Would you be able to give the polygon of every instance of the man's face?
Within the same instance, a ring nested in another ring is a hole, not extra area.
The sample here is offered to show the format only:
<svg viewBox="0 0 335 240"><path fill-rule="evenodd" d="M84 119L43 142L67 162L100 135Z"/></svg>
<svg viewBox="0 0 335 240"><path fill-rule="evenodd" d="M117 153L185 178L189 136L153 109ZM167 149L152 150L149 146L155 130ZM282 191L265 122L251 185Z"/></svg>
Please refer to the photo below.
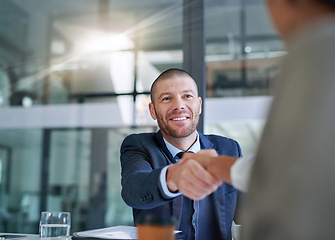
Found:
<svg viewBox="0 0 335 240"><path fill-rule="evenodd" d="M160 80L155 84L153 96L153 102L149 104L150 113L153 119L156 120L163 135L165 137L183 138L188 136L195 132L199 121L199 116L201 112L201 99L198 95L196 84L193 79L186 75L187 76L176 76L166 79Z"/></svg>

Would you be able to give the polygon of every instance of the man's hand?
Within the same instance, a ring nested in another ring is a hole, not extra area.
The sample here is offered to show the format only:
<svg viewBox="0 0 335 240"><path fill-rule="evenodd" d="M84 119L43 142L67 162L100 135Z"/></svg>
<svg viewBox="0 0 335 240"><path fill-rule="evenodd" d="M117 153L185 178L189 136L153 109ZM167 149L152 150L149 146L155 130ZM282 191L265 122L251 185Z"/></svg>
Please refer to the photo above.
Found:
<svg viewBox="0 0 335 240"><path fill-rule="evenodd" d="M230 171L231 167L235 162L237 159L237 157L233 157L220 155L220 157L214 149L207 149L205 150L201 150L197 153L184 153L184 154L180 162L183 163L193 160L197 161L199 163L214 176L218 179L222 180L227 183L231 184L231 178Z"/></svg>
<svg viewBox="0 0 335 240"><path fill-rule="evenodd" d="M181 162L172 165L168 168L166 178L167 185L170 191L174 192L178 190L184 195L189 198L195 200L199 200L204 198L213 192L220 186L222 185L222 181L221 181L208 172L201 164L194 160L190 160Z"/></svg>

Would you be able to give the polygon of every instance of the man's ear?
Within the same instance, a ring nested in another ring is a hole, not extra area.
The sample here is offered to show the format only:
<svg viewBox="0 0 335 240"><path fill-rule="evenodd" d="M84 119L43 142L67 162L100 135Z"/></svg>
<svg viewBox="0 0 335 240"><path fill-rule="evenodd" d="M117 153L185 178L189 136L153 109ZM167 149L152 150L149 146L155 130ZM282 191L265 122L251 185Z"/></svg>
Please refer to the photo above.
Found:
<svg viewBox="0 0 335 240"><path fill-rule="evenodd" d="M151 117L155 120L157 119L155 111L154 105L151 101L149 104L149 109Z"/></svg>
<svg viewBox="0 0 335 240"><path fill-rule="evenodd" d="M202 110L202 100L200 96L199 98L199 116L201 114Z"/></svg>

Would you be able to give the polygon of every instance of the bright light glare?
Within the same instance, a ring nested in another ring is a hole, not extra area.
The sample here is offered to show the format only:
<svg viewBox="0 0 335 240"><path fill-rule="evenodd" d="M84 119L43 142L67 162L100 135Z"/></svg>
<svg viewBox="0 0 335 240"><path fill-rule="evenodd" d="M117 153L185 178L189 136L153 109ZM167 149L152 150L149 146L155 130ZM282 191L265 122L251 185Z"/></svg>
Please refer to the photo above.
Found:
<svg viewBox="0 0 335 240"><path fill-rule="evenodd" d="M23 107L31 107L33 105L33 101L30 97L24 96L22 100L22 103Z"/></svg>
<svg viewBox="0 0 335 240"><path fill-rule="evenodd" d="M251 53L252 52L252 48L250 46L246 46L245 49L246 54L247 53Z"/></svg>
<svg viewBox="0 0 335 240"><path fill-rule="evenodd" d="M79 42L77 42L76 47L78 51L88 53L102 52L115 51L130 49L134 47L134 44L126 35L122 34L101 34L103 33L98 34L96 33L89 36L85 37Z"/></svg>

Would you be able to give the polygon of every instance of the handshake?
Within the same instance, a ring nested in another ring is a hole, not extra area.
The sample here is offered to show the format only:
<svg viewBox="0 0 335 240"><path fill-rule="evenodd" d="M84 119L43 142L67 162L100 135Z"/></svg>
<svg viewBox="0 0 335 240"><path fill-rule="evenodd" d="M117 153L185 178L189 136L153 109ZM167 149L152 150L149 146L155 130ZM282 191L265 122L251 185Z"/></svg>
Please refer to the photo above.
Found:
<svg viewBox="0 0 335 240"><path fill-rule="evenodd" d="M224 182L231 184L230 169L237 159L237 157L218 155L214 149L209 149L205 150L202 150L197 153L193 153L185 152L180 162L173 164L168 168L166 178L167 185L170 191L173 192L179 191L185 196L193 200L201 200L216 190Z"/></svg>

